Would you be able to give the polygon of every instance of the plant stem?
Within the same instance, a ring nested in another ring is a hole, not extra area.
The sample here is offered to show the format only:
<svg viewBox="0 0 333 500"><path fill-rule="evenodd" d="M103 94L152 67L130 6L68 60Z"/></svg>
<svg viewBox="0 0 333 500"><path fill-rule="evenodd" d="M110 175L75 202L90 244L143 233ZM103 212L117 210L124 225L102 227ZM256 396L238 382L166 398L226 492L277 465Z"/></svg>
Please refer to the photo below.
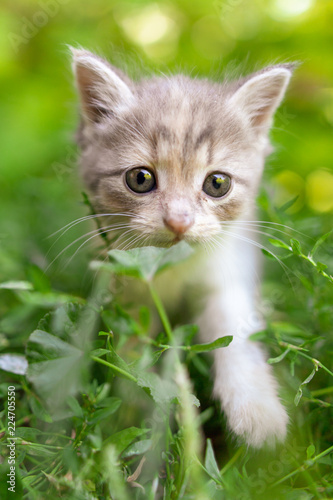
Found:
<svg viewBox="0 0 333 500"><path fill-rule="evenodd" d="M311 395L314 396L314 397L323 395L328 394L333 392L333 386L331 386L329 387L324 388L317 390L311 391Z"/></svg>
<svg viewBox="0 0 333 500"><path fill-rule="evenodd" d="M316 366L320 367L330 375L333 377L333 373L318 360L304 353L301 349L297 347L282 341L280 341L279 344L284 347L286 347L297 352L298 354L311 361Z"/></svg>
<svg viewBox="0 0 333 500"><path fill-rule="evenodd" d="M115 365L108 362L103 359L93 356L90 358L94 361L109 367L111 369L119 375L120 375L129 380L133 381L137 383L137 380L133 375L126 371L120 368Z"/></svg>
<svg viewBox="0 0 333 500"><path fill-rule="evenodd" d="M244 449L243 447L240 447L227 463L220 471L221 476L236 462L239 457L243 453Z"/></svg>
<svg viewBox="0 0 333 500"><path fill-rule="evenodd" d="M307 256L302 253L300 253L299 256L310 263L311 265L315 267L319 274L320 274L326 278L332 283L333 283L333 277L325 272L324 270L319 270L318 268L318 264L314 261L310 255L308 256Z"/></svg>
<svg viewBox="0 0 333 500"><path fill-rule="evenodd" d="M274 483L270 486L274 487L288 479L293 476L299 472L302 472L313 465L314 465L314 462L333 451L333 446L331 446L331 447L327 449L313 458L302 465L293 471Z"/></svg>
<svg viewBox="0 0 333 500"><path fill-rule="evenodd" d="M154 287L151 282L148 282L148 287L153 300L161 320L162 324L167 335L169 341L172 342L173 339L172 330L170 323L163 305Z"/></svg>

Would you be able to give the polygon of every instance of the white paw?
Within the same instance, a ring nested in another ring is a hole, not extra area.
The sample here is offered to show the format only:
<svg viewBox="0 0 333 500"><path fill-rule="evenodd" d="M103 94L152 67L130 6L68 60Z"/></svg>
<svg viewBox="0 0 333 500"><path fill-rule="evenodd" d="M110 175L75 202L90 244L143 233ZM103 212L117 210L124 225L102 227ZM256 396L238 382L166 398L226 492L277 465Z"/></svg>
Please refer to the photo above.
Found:
<svg viewBox="0 0 333 500"><path fill-rule="evenodd" d="M287 432L288 414L278 398L277 383L272 373L270 366L266 364L260 345L250 342L243 342L217 351L215 355L215 375L214 394L221 401L222 409L226 415L229 428L249 445L258 448L266 444L272 446L276 443L285 439Z"/></svg>
<svg viewBox="0 0 333 500"><path fill-rule="evenodd" d="M273 395L262 400L259 395L258 399L247 400L246 402L235 401L224 407L227 416L229 428L238 436L245 440L247 444L256 448L262 447L265 443L269 446L273 446L278 442L284 441L287 433L288 416L285 409L282 405L277 397Z"/></svg>

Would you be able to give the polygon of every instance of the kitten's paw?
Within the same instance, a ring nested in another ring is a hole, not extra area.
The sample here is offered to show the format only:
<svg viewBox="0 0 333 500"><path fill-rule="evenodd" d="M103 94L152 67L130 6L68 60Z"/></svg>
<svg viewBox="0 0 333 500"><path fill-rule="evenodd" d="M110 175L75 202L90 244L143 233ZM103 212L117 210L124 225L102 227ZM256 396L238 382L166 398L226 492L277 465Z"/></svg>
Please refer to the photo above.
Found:
<svg viewBox="0 0 333 500"><path fill-rule="evenodd" d="M242 438L248 445L259 448L266 444L273 447L277 442L282 442L285 438L287 433L288 415L278 396L278 386L270 367L265 361L263 352L258 344L247 342L228 347L215 354L215 373L214 394L221 402L222 408L226 415L229 428L238 436Z"/></svg>
<svg viewBox="0 0 333 500"><path fill-rule="evenodd" d="M263 399L248 400L245 404L231 404L224 408L227 415L229 427L238 436L245 440L247 444L256 448L261 448L265 443L269 446L273 446L278 442L284 441L287 433L288 416L286 411L276 396L272 395Z"/></svg>

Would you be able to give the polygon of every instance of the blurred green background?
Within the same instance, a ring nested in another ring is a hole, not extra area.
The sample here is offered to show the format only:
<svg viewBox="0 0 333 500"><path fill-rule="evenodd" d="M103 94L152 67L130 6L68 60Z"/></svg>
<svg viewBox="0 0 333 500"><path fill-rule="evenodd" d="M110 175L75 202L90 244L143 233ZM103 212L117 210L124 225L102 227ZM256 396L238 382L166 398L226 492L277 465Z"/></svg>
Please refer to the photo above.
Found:
<svg viewBox="0 0 333 500"><path fill-rule="evenodd" d="M218 80L223 73L240 68L250 71L274 62L298 60L302 63L296 72L286 99L277 114L272 137L277 146L267 165L264 184L274 205L280 206L297 196L297 200L289 210L291 224L316 236L328 231L332 225L333 197L332 129L333 121L333 2L322 0L233 0L127 1L97 0L90 2L74 0L4 0L0 8L0 72L1 76L0 133L1 166L0 175L0 280L25 278L28 263L34 263L44 269L67 244L84 232L80 224L50 250L54 240L46 237L77 217L87 214L87 209L83 207L77 170L77 152L73 136L78 120L77 102L71 74L69 52L66 45L82 46L105 56L114 64L120 65L135 77L148 71L185 71L194 76L210 76ZM86 261L84 252L80 251L67 268L60 258L49 270L55 286L61 289L81 291L86 287L82 267Z"/></svg>

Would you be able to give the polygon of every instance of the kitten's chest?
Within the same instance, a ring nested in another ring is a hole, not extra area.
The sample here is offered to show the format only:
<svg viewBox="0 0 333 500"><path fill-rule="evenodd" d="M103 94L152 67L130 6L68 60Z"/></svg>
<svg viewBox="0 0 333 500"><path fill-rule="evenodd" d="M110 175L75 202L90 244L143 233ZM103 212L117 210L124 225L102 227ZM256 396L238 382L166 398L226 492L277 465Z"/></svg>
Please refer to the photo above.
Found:
<svg viewBox="0 0 333 500"><path fill-rule="evenodd" d="M250 245L243 242L234 244L233 241L225 242L225 246L216 248L210 252L202 247L197 247L189 258L169 268L156 277L153 283L155 289L163 304L172 323L176 325L195 321L200 316L204 309L210 308L211 304L219 303L224 300L230 295L232 303L237 303L238 296L251 295L255 286L257 271L256 257ZM155 310L147 285L132 279L124 281L123 299L127 304L132 303L136 308L143 305L148 306L150 310Z"/></svg>
<svg viewBox="0 0 333 500"><path fill-rule="evenodd" d="M208 256L199 246L187 260L181 262L167 270L156 278L155 287L164 305L171 316L178 316L187 320L194 317L203 306L210 292L209 282L207 272Z"/></svg>
<svg viewBox="0 0 333 500"><path fill-rule="evenodd" d="M198 247L189 258L165 270L154 279L153 285L172 323L177 324L189 322L194 320L201 309L204 305L206 299L209 295L209 288L207 282L207 255ZM152 311L156 310L147 285L137 280L133 279L123 278L121 284L121 303L132 305L135 311L142 306L146 306ZM155 319L153 318L153 322L156 323Z"/></svg>

